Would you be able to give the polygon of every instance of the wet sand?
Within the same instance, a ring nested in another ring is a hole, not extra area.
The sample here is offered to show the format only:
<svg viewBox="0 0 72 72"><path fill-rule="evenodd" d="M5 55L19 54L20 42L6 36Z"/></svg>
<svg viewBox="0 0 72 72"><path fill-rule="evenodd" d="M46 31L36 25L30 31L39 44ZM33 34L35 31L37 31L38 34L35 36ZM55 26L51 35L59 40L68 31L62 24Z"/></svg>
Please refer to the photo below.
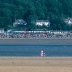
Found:
<svg viewBox="0 0 72 72"><path fill-rule="evenodd" d="M72 72L72 57L0 57L0 72Z"/></svg>
<svg viewBox="0 0 72 72"><path fill-rule="evenodd" d="M36 44L34 45L38 44L36 45L40 44L45 45L72 45L72 39L70 38L25 38L21 39L23 38L19 39L20 38L16 39L18 38L13 39L12 38L8 39L0 39L0 45L4 44L2 45L6 44L4 45L9 44L7 45L12 44L23 44L27 45L25 44L31 45L29 44L33 45Z"/></svg>

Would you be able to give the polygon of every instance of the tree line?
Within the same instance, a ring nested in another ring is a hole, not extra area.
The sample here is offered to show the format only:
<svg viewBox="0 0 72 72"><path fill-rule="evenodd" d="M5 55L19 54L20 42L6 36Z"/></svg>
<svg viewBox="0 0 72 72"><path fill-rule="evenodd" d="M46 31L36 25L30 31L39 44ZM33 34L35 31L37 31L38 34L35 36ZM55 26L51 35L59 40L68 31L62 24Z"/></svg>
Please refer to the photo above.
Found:
<svg viewBox="0 0 72 72"><path fill-rule="evenodd" d="M35 29L37 28L34 23L36 20L49 20L50 22L50 27L48 28L43 26L42 28L45 28L51 30L72 30L72 26L67 25L64 21L64 18L71 17L72 17L72 0L0 0L0 28L8 29L13 28L13 23L15 20L16 19L22 19L26 21L27 22L27 26L25 26L29 29L27 30Z"/></svg>

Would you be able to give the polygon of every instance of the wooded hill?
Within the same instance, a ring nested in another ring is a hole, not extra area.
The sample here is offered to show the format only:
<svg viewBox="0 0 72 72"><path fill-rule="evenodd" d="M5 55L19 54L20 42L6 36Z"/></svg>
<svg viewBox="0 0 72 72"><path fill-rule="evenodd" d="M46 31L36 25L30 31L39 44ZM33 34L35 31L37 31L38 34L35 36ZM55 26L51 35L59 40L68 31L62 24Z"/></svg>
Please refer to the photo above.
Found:
<svg viewBox="0 0 72 72"><path fill-rule="evenodd" d="M50 28L47 29L54 30L72 30L72 26L68 26L68 25L64 23L64 18L71 17L72 17L72 0L0 0L0 28L9 29L9 28L13 28L13 26L12 26L14 21L16 20L14 19L23 19L28 23L27 27L29 30L34 29L36 29L37 28L33 22L36 20L49 20L50 22Z"/></svg>

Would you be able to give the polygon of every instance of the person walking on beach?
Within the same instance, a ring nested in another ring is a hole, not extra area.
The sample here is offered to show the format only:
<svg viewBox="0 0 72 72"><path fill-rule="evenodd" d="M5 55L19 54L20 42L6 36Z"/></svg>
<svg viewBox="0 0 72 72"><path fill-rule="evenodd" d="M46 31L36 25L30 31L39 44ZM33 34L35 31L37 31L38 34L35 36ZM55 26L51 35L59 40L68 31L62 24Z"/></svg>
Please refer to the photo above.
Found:
<svg viewBox="0 0 72 72"><path fill-rule="evenodd" d="M45 52L42 50L41 49L40 55L41 57L45 56Z"/></svg>
<svg viewBox="0 0 72 72"><path fill-rule="evenodd" d="M45 51L41 50L40 55L42 58L44 56L44 52Z"/></svg>

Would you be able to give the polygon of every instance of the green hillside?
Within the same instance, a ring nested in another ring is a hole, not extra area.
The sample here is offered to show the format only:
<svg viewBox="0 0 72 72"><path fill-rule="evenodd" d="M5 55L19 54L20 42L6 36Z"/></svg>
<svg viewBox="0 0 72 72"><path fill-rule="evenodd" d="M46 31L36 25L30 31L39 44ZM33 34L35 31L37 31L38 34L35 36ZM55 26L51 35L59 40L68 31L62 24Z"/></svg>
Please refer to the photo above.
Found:
<svg viewBox="0 0 72 72"><path fill-rule="evenodd" d="M0 0L0 28L9 29L9 28L13 28L13 27L12 25L16 18L17 19L23 19L28 23L27 27L29 30L34 29L36 29L36 27L34 23L35 20L49 20L50 22L50 28L47 29L54 30L72 30L72 26L67 26L69 25L65 24L63 20L65 19L63 18L72 17L72 0Z"/></svg>

